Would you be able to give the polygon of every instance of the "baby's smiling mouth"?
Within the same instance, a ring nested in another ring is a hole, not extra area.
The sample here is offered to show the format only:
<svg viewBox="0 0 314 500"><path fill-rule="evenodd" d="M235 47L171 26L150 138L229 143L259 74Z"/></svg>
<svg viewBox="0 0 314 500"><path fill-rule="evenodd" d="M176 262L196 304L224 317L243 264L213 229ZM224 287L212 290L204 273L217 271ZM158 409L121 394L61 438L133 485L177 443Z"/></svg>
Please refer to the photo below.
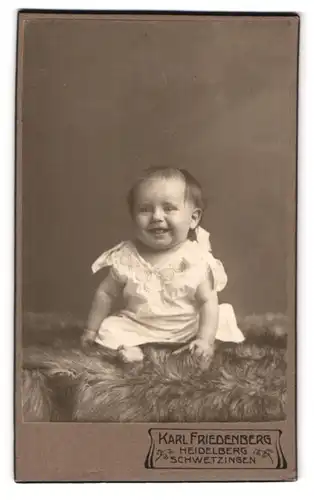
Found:
<svg viewBox="0 0 314 500"><path fill-rule="evenodd" d="M147 230L149 231L149 232L157 235L161 235L166 233L169 232L169 229L165 228L151 228Z"/></svg>

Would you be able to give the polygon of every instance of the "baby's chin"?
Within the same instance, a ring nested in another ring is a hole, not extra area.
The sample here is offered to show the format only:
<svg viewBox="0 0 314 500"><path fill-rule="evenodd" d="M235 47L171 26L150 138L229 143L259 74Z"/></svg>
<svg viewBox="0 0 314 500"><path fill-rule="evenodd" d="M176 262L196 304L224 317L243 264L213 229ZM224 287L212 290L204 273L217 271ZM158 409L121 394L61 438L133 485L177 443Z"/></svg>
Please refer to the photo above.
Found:
<svg viewBox="0 0 314 500"><path fill-rule="evenodd" d="M178 241L174 240L171 238L161 238L143 237L139 237L138 239L140 243L151 250L156 251L165 251L170 250L183 243L183 242Z"/></svg>

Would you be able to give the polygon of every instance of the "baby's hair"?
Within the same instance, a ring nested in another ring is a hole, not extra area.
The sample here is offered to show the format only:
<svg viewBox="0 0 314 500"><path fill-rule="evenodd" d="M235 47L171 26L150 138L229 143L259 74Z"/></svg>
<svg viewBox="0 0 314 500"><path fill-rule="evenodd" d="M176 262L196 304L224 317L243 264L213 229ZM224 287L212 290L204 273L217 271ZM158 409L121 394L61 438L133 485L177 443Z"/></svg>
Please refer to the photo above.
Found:
<svg viewBox="0 0 314 500"><path fill-rule="evenodd" d="M200 209L203 211L206 207L206 203L204 199L201 186L197 180L187 171L188 170L165 166L159 166L155 167L150 167L144 170L142 174L131 188L128 194L127 199L129 210L131 214L133 213L136 191L140 184L146 180L151 179L181 179L185 185L185 199L191 201L195 207Z"/></svg>

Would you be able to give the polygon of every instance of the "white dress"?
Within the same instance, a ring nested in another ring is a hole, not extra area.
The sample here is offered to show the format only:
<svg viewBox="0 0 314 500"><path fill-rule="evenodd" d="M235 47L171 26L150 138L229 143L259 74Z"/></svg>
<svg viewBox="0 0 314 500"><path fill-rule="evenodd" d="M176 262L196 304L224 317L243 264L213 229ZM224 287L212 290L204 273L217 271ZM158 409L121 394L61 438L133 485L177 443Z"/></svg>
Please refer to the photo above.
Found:
<svg viewBox="0 0 314 500"><path fill-rule="evenodd" d="M111 276L123 286L124 307L117 314L107 317L101 324L95 340L101 345L115 349L121 346L137 346L149 343L186 343L194 338L198 330L198 305L195 299L196 290L199 285L211 271L214 281L214 287L218 293L224 288L227 282L227 278L223 265L219 260L215 259L210 251L209 233L200 228L198 232L197 242L188 240L173 254L156 265L150 264L140 256L134 244L130 241L122 242L103 254L94 262L92 269L94 273L104 267L110 267ZM220 304L218 328L216 334L218 340L238 343L243 341L244 337L237 324L233 308L230 304Z"/></svg>

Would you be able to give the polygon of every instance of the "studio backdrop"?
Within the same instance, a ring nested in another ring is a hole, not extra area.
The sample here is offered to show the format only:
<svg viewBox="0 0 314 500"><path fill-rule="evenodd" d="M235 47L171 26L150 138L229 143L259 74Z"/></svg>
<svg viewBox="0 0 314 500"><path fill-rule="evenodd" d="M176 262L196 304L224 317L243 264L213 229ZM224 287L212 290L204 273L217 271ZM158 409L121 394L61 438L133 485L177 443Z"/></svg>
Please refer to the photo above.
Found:
<svg viewBox="0 0 314 500"><path fill-rule="evenodd" d="M222 300L231 301L240 315L270 312L286 313L287 238L294 202L295 157L290 154L296 143L295 100L297 56L294 37L287 36L288 29L295 29L286 21L258 18L252 22L238 18L218 18L210 23L181 18L174 22L114 22L103 19L65 21L46 19L25 24L23 73L22 150L23 172L22 198L23 210L23 310L38 312L70 312L84 319L99 277L92 277L91 264L101 252L132 235L125 197L133 180L142 169L155 165L167 165L188 169L201 183L209 202L202 224L210 232L214 255L223 261L230 281L222 295Z"/></svg>

